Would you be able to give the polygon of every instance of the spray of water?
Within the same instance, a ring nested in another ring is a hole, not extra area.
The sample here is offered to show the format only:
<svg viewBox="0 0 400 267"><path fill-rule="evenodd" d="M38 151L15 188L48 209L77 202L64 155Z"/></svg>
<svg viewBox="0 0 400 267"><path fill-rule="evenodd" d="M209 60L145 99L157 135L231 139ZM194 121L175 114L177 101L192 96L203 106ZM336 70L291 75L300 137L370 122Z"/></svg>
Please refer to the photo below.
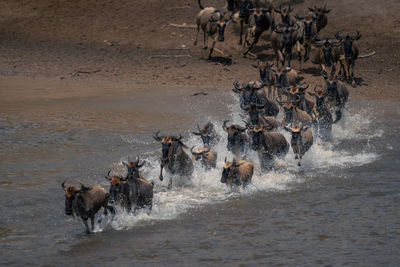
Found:
<svg viewBox="0 0 400 267"><path fill-rule="evenodd" d="M143 171L144 177L155 183L153 205L151 212L143 210L134 215L127 213L121 209L117 209L117 216L108 224L117 230L128 229L140 225L154 223L161 220L171 220L193 208L209 203L228 201L242 194L253 194L260 191L277 191L288 190L292 184L304 181L307 173L329 173L356 166L360 166L375 161L379 157L367 145L355 151L337 147L340 142L363 142L367 144L371 138L381 137L382 131L371 130L368 110L359 110L354 113L345 110L344 119L332 127L333 142L328 143L315 138L313 146L303 157L302 166L298 168L292 148L285 158L274 160L275 169L267 173L261 173L257 153L250 151L245 159L254 163L255 169L251 184L245 189L241 188L231 189L220 182L225 157L232 161L233 155L226 150L227 141L226 134L222 128L222 122L216 121L212 118L207 118L213 123L218 134L222 137L218 145L214 149L218 152L217 168L207 171L199 164L195 162L195 169L191 178L185 177L173 177L173 186L172 190L167 190L168 173L162 182L158 180L160 151L149 151L140 157L146 161ZM238 105L228 106L231 122L243 125L243 115ZM197 136L191 134L185 139L185 143L198 148L202 147L201 139ZM102 231L107 223L97 226L97 231ZM291 136L286 132L281 132L289 142ZM120 170L125 170L120 163L116 163L115 167ZM123 138L127 142L141 142L130 138ZM190 180L190 183L184 182Z"/></svg>

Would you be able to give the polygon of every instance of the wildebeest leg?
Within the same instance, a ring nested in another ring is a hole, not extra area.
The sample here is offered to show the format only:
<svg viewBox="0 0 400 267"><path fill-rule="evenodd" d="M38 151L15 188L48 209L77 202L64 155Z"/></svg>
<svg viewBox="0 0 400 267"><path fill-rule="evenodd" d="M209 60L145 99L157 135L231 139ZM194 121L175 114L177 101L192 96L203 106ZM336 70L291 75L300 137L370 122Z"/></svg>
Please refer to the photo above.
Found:
<svg viewBox="0 0 400 267"><path fill-rule="evenodd" d="M207 60L208 58L208 60L211 59L211 56L214 49L214 47L216 43L216 41L214 37L212 43L209 53Z"/></svg>
<svg viewBox="0 0 400 267"><path fill-rule="evenodd" d="M301 166L301 162L302 156L300 156L299 159L298 164L296 165Z"/></svg>
<svg viewBox="0 0 400 267"><path fill-rule="evenodd" d="M91 225L92 233L94 230L94 224L95 214L94 214L90 216Z"/></svg>
<svg viewBox="0 0 400 267"><path fill-rule="evenodd" d="M242 38L243 34L244 20L242 19L240 19L240 36L239 45L241 45L243 41Z"/></svg>
<svg viewBox="0 0 400 267"><path fill-rule="evenodd" d="M168 184L167 189L171 189L172 187L172 174L169 178L169 180Z"/></svg>
<svg viewBox="0 0 400 267"><path fill-rule="evenodd" d="M258 41L262 33L262 31L255 31L254 36L254 38L252 42L249 46L244 53L244 55L246 55Z"/></svg>
<svg viewBox="0 0 400 267"><path fill-rule="evenodd" d="M208 47L208 35L205 30L203 30L204 36L203 40L204 40L203 48L205 51Z"/></svg>
<svg viewBox="0 0 400 267"><path fill-rule="evenodd" d="M198 45L197 44L198 37L200 29L200 25L198 23L197 28L197 30L195 39L193 43L194 46Z"/></svg>
<svg viewBox="0 0 400 267"><path fill-rule="evenodd" d="M88 218L82 218L83 222L84 222L85 228L87 234L91 233L90 228L89 230L88 221L87 223Z"/></svg>
<svg viewBox="0 0 400 267"><path fill-rule="evenodd" d="M342 113L341 114L341 109L340 107L337 111L336 109L335 115L336 113L336 117L334 122L332 123L336 123L341 119Z"/></svg>

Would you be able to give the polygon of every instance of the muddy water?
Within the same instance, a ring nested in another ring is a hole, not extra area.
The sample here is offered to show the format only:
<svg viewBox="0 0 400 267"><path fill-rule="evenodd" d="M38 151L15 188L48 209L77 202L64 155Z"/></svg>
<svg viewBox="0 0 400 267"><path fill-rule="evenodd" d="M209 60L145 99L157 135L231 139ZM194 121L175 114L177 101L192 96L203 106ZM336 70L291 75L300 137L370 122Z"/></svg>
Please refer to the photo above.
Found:
<svg viewBox="0 0 400 267"><path fill-rule="evenodd" d="M297 167L291 151L284 160L275 161L277 169L267 174L256 172L251 186L245 190L229 190L219 182L224 156L233 157L227 153L225 140L217 146L219 157L217 170L206 172L197 165L190 184L183 185L183 180L175 179L173 190L166 191L167 179L158 182L160 147L151 137L153 131L160 129L167 133L182 133L188 145L200 145L199 140L190 134L197 124L213 121L221 135L225 136L221 128L221 121L225 119L241 122L235 98L229 91L210 90L208 96L191 97L183 89L169 88L155 95L149 90L134 96L128 92L116 95L82 96L75 98L56 98L47 101L45 106L33 102L27 112L21 109L16 100L2 109L0 121L0 204L0 264L86 264L151 265L160 264L183 265L237 265L241 264L298 265L391 265L400 261L400 229L398 209L400 202L398 167L400 163L400 150L398 136L400 110L395 102L368 102L352 101L341 122L333 127L333 143L323 143L318 140L304 158L302 167ZM96 234L85 235L82 223L64 215L64 197L60 184L65 180L72 184L79 180L86 184L100 184L107 186L104 176L110 168L117 173L124 173L120 160L134 159L138 154L146 162L143 172L145 177L156 183L153 211L149 214L144 212L134 216L120 212L114 221L96 225ZM248 158L254 162L258 171L257 156L251 153Z"/></svg>

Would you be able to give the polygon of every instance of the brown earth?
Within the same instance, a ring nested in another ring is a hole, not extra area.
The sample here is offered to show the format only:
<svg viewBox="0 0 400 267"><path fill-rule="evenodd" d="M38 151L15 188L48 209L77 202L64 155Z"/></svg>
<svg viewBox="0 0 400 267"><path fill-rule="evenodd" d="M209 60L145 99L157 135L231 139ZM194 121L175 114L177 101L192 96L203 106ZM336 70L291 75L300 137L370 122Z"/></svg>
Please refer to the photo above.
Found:
<svg viewBox="0 0 400 267"><path fill-rule="evenodd" d="M225 43L218 43L216 47L224 51L224 55L216 53L211 61L204 60L205 52L201 49L202 34L197 47L192 46L196 29L174 27L169 24L194 24L196 15L199 11L197 1L171 0L122 0L118 1L102 0L69 1L65 0L0 0L0 59L1 113L13 108L27 109L27 103L34 94L38 102L56 98L64 99L75 96L93 97L98 95L138 93L142 91L157 92L166 88L183 88L191 93L199 91L229 90L235 77L244 81L258 79L258 71L251 66L255 59L242 57L237 42L238 25L233 23L228 30ZM399 43L400 39L400 2L396 0L381 1L371 0L339 0L327 3L330 9L328 26L322 30L321 36L331 36L338 30L344 33L360 30L362 37L358 43L362 55L376 50L376 55L357 61L355 74L361 84L349 90L352 98L374 99L400 101L399 83L400 65ZM273 54L266 35L252 52L272 59ZM296 12L304 14L309 6L322 5L321 1L297 0L283 3L293 3ZM315 66L307 63L303 80L322 84L323 78L310 74L316 71ZM52 86L60 89L38 94L33 88ZM212 1L203 1L203 5L224 6L224 0ZM294 61L294 69L298 68L298 62ZM95 89L107 86L107 90Z"/></svg>

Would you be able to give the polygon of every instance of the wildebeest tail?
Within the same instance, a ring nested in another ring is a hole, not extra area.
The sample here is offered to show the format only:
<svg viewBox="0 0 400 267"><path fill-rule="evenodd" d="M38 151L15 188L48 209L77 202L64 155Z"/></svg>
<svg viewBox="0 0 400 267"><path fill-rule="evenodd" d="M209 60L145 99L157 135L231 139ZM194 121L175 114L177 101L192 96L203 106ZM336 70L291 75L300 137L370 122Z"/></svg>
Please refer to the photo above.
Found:
<svg viewBox="0 0 400 267"><path fill-rule="evenodd" d="M204 8L201 3L201 0L198 0L199 7L202 11Z"/></svg>

